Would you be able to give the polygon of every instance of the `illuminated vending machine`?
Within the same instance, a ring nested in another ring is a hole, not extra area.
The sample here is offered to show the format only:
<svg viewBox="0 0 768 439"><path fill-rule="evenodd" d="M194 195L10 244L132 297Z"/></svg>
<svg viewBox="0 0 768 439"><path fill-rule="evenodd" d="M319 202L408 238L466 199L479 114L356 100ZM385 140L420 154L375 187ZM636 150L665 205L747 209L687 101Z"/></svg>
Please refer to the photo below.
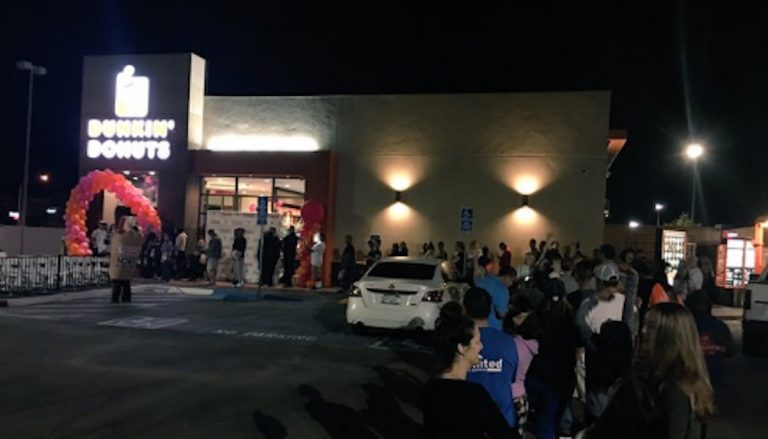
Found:
<svg viewBox="0 0 768 439"><path fill-rule="evenodd" d="M677 230L663 230L661 236L661 260L670 265L667 271L667 280L671 285L677 273L677 267L685 257L685 253L688 242L688 236L685 231Z"/></svg>
<svg viewBox="0 0 768 439"><path fill-rule="evenodd" d="M725 243L718 246L717 266L716 275L716 284L722 288L734 289L745 288L749 280L750 275L755 272L756 264L756 256L755 247L751 239L741 238L736 233L724 231L723 235Z"/></svg>

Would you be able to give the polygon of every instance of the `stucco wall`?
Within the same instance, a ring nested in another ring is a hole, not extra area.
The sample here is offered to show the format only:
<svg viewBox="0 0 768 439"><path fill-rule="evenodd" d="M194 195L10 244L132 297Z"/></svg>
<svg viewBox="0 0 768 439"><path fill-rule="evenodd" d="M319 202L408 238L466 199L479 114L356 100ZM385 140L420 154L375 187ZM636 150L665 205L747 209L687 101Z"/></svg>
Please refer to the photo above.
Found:
<svg viewBox="0 0 768 439"><path fill-rule="evenodd" d="M445 241L450 251L453 241L477 239L492 246L504 239L519 257L531 236L540 239L551 233L563 243L579 240L585 250L601 244L603 233L602 213L605 193L606 146L610 105L610 92L561 92L553 93L291 97L206 97L205 140L224 134L301 134L316 137L321 149L335 150L338 160L336 227L335 247L341 245L345 232L354 235L360 248L369 234L381 234L385 246L404 239L414 253L424 240ZM475 232L463 237L459 230L459 212L462 207L475 208ZM530 210L521 211L521 191L530 192ZM394 206L394 187L403 187L403 205Z"/></svg>

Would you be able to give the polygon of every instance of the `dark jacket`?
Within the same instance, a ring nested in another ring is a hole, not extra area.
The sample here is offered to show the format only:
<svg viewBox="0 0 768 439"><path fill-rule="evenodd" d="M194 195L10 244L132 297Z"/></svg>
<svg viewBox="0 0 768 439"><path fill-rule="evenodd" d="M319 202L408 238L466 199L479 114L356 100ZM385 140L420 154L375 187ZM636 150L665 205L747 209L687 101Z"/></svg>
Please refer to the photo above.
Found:
<svg viewBox="0 0 768 439"><path fill-rule="evenodd" d="M292 260L296 258L297 245L298 241L296 233L290 233L282 240L282 249L284 258L288 260Z"/></svg>

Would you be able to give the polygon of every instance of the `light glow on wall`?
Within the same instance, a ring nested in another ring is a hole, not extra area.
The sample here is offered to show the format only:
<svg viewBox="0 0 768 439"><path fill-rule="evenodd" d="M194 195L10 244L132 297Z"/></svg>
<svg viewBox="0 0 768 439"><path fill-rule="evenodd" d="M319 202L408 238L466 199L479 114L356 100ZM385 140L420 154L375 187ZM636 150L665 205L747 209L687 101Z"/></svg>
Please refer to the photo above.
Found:
<svg viewBox="0 0 768 439"><path fill-rule="evenodd" d="M522 195L530 195L536 192L541 188L541 184L539 180L535 177L530 175L526 175L515 178L513 187L516 191Z"/></svg>
<svg viewBox="0 0 768 439"><path fill-rule="evenodd" d="M523 206L515 210L513 214L513 218L515 223L521 225L526 225L534 223L537 219L538 215L535 210L527 206Z"/></svg>
<svg viewBox="0 0 768 439"><path fill-rule="evenodd" d="M401 192L406 190L412 186L412 179L408 175L400 173L396 173L391 176L388 180L388 184L393 190Z"/></svg>
<svg viewBox="0 0 768 439"><path fill-rule="evenodd" d="M400 202L394 202L387 210L387 215L390 220L396 221L400 221L408 219L411 215L411 208L404 203Z"/></svg>
<svg viewBox="0 0 768 439"><path fill-rule="evenodd" d="M205 148L212 151L243 152L266 151L275 152L307 152L318 151L320 148L316 139L306 135L259 134L245 135L228 134L215 136L210 139Z"/></svg>

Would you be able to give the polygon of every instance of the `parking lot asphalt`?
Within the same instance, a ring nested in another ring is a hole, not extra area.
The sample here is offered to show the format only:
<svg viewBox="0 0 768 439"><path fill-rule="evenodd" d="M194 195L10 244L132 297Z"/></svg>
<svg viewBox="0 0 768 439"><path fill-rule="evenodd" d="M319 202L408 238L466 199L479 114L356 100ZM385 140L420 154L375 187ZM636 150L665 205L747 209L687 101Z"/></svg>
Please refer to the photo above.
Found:
<svg viewBox="0 0 768 439"><path fill-rule="evenodd" d="M345 323L343 297L337 294L267 290L261 299L236 291L218 290L212 295L188 295L173 287L149 285L137 287L132 304L111 304L106 290L89 298L0 308L0 438L113 438L130 437L241 438L407 438L420 436L422 387L435 367L425 336L378 330L363 336L352 334ZM762 414L768 395L768 360L738 356L729 362L728 391L718 397L719 416L710 429L709 438L729 437L768 438L768 420ZM736 333L739 322L731 319L728 323Z"/></svg>

